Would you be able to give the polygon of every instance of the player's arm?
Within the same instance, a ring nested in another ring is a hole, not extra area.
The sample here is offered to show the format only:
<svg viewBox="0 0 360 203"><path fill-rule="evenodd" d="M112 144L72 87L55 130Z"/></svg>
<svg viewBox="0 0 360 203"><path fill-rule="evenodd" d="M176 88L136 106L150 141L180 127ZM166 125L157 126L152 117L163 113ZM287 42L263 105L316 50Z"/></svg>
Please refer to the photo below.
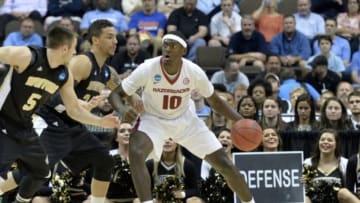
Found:
<svg viewBox="0 0 360 203"><path fill-rule="evenodd" d="M206 98L207 101L212 108L223 115L227 118L236 121L242 119L243 117L237 112L224 100L220 98L216 92L214 92L210 97Z"/></svg>
<svg viewBox="0 0 360 203"><path fill-rule="evenodd" d="M70 61L68 65L69 72L71 72L74 80L77 82L79 82L88 78L91 72L92 65L91 62L87 56L83 55L76 55L78 56L74 56Z"/></svg>
<svg viewBox="0 0 360 203"><path fill-rule="evenodd" d="M69 73L69 77L67 81L62 87L60 90L60 94L62 98L64 104L66 108L67 114L73 119L85 124L94 125L103 127L108 128L114 128L118 127L119 123L119 122L116 116L108 115L104 117L99 117L94 115L83 107L79 102L73 87L74 87L74 80L72 75L70 71Z"/></svg>
<svg viewBox="0 0 360 203"><path fill-rule="evenodd" d="M27 68L30 63L32 56L32 54L29 48L24 46L8 46L6 47L0 47L0 62L7 64L8 64L13 68L14 68L16 72L21 73Z"/></svg>

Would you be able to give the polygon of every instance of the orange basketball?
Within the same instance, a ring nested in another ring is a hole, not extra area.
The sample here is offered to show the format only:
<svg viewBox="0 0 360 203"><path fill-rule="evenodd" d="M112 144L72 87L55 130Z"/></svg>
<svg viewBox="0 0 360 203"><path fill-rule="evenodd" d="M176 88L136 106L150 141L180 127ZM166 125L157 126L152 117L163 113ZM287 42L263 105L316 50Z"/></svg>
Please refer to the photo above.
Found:
<svg viewBox="0 0 360 203"><path fill-rule="evenodd" d="M262 141L263 135L262 129L256 121L251 119L243 119L238 121L233 124L231 130L231 134L233 145L242 151L251 151L255 149L259 146Z"/></svg>

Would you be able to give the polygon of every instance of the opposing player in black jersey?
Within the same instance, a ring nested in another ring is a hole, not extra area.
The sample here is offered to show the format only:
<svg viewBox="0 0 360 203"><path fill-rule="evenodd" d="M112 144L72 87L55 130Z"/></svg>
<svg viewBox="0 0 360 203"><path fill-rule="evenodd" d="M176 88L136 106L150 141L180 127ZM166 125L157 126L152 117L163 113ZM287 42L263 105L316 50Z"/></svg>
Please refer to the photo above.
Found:
<svg viewBox="0 0 360 203"><path fill-rule="evenodd" d="M9 185L19 185L19 190L15 202L30 202L32 196L39 188L50 176L49 167L47 163L47 159L43 149L40 144L38 136L33 128L32 121L32 115L36 109L47 101L55 93L59 92L64 103L67 108L68 115L75 119L88 124L105 126L111 128L118 126L119 122L117 118L111 115L101 118L93 115L81 105L76 96L74 89L74 80L71 72L67 71L66 65L75 53L76 37L74 33L64 28L56 27L48 32L46 44L47 48L27 47L22 46L16 47L0 47L0 61L9 65L2 78L0 89L0 173L1 177L0 186L0 193L3 193ZM7 174L10 165L16 161L19 166L19 171Z"/></svg>
<svg viewBox="0 0 360 203"><path fill-rule="evenodd" d="M40 117L36 119L40 125L35 122L35 127L41 127L45 120L47 126L41 134L40 139L49 157L49 165L52 166L56 163L61 160L70 168L73 173L78 173L91 166L94 170L91 186L91 203L104 203L109 184L113 163L112 157L109 154L109 150L91 133L86 128L83 124L72 119L68 116L60 99L56 96L43 106L37 113ZM116 31L112 23L106 20L97 20L90 25L88 35L92 50L74 57L69 64L69 71L73 74L76 85L75 90L78 98L88 102L93 97L100 94L100 91L106 86L113 90L120 82L115 70L104 63L108 57L114 54L117 44L116 35ZM44 119L41 123L41 118Z"/></svg>

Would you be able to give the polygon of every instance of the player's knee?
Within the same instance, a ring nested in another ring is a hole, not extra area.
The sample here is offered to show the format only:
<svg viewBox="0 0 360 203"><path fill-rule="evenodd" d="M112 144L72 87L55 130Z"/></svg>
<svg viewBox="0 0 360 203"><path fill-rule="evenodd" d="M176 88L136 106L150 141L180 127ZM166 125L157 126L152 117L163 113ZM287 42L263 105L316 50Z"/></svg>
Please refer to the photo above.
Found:
<svg viewBox="0 0 360 203"><path fill-rule="evenodd" d="M109 181L114 163L114 162L113 158L109 155L107 154L105 154L101 156L95 156L94 163L94 178L101 181Z"/></svg>

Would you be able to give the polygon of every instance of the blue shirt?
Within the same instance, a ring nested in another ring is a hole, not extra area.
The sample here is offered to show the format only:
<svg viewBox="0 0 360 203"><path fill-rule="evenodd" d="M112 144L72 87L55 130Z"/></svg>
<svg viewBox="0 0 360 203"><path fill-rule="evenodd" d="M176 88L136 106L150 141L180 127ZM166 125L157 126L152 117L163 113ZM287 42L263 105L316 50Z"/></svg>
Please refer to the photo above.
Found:
<svg viewBox="0 0 360 203"><path fill-rule="evenodd" d="M167 20L166 16L162 13L157 11L149 15L146 14L142 11L138 11L131 16L129 24L129 29L136 29L137 33L139 31L146 31L152 35L153 36L157 36L157 33L159 29L165 30L165 28Z"/></svg>
<svg viewBox="0 0 360 203"><path fill-rule="evenodd" d="M295 32L291 39L289 40L285 35L283 32L278 34L274 36L270 43L271 52L277 54L281 56L288 56L286 55L295 56L300 56L303 60L307 60L311 55L311 48L309 40L305 35L298 31L295 31Z"/></svg>
<svg viewBox="0 0 360 203"><path fill-rule="evenodd" d="M290 95L291 91L298 87L300 87L303 85L294 79L288 79L284 81L283 82L280 86L278 95L281 99L286 100L290 100ZM311 84L307 83L303 83L306 88L306 89L310 95L311 95L314 100L318 100L320 98L320 94L319 93Z"/></svg>
<svg viewBox="0 0 360 203"><path fill-rule="evenodd" d="M97 9L95 10L89 11L85 13L83 17L80 25L80 29L88 29L93 22L100 19L104 19L108 20L113 23L118 32L123 32L128 30L127 20L123 14L119 11L112 9L110 9L106 11L101 11Z"/></svg>
<svg viewBox="0 0 360 203"><path fill-rule="evenodd" d="M346 69L343 62L342 62L341 58L332 53L331 52L328 58L327 57L328 61L328 69L338 73L340 73L346 70ZM311 56L308 60L307 68L311 68L310 64L314 58L321 54L316 54L318 55Z"/></svg>
<svg viewBox="0 0 360 203"><path fill-rule="evenodd" d="M22 32L11 32L6 38L3 43L3 46L24 46L33 45L42 47L44 46L42 37L39 34L35 33L24 39L21 33Z"/></svg>
<svg viewBox="0 0 360 203"><path fill-rule="evenodd" d="M325 32L325 22L323 17L315 13L311 12L308 16L302 16L298 13L295 13L294 15L296 22L296 30L300 31L301 32L310 39L315 38L313 37L319 34L324 34Z"/></svg>
<svg viewBox="0 0 360 203"><path fill-rule="evenodd" d="M351 72L356 71L359 77L360 77L360 51L356 51L353 55L352 57L351 66L351 71L353 71Z"/></svg>
<svg viewBox="0 0 360 203"><path fill-rule="evenodd" d="M331 51L333 53L337 56L339 56L343 61L345 60L349 62L350 60L351 51L349 43L346 39L342 38L343 37L336 36L332 46ZM313 44L313 46L314 54L317 55L321 52L319 47L318 40L316 40Z"/></svg>

